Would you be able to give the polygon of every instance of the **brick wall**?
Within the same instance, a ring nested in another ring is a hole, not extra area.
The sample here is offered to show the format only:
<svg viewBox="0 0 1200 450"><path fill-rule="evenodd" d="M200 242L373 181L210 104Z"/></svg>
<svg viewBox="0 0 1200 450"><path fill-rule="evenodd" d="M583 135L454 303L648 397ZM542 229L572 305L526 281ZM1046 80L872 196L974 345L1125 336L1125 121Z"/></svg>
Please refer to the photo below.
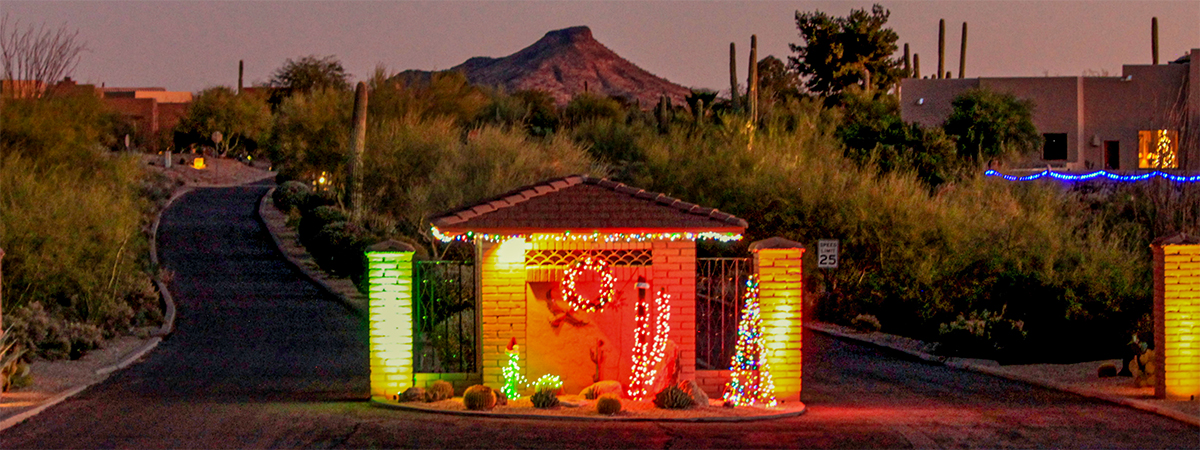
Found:
<svg viewBox="0 0 1200 450"><path fill-rule="evenodd" d="M1187 398L1200 395L1200 244L1192 244L1185 238L1186 245L1157 244L1153 247L1154 269L1154 313L1155 367L1155 396L1161 398Z"/></svg>
<svg viewBox="0 0 1200 450"><path fill-rule="evenodd" d="M759 279L759 297L763 331L768 349L768 361L770 365L778 399L796 401L800 399L802 379L802 273L801 266L804 249L797 244L792 248L756 248L753 243L751 248L755 256L755 266Z"/></svg>
<svg viewBox="0 0 1200 450"><path fill-rule="evenodd" d="M653 241L652 246L653 276L652 289L664 288L671 297L670 337L678 346L681 369L680 380L694 379L696 375L695 353L696 349L695 329L696 317L695 295L696 277L696 249L694 241L683 240L679 241Z"/></svg>
<svg viewBox="0 0 1200 450"><path fill-rule="evenodd" d="M732 372L728 370L697 370L695 376L695 380L702 390L712 399L722 398L722 395L732 376Z"/></svg>
<svg viewBox="0 0 1200 450"><path fill-rule="evenodd" d="M503 367L508 364L507 347L512 338L516 338L519 345L523 345L526 340L526 302L525 239L519 238L497 243L480 242L477 246L479 291L480 309L481 383L497 389L503 386ZM521 365L522 375L526 375L527 365L522 357Z"/></svg>
<svg viewBox="0 0 1200 450"><path fill-rule="evenodd" d="M368 252L369 298L369 358L371 395L390 399L412 386L413 376L412 299L412 251L402 252Z"/></svg>

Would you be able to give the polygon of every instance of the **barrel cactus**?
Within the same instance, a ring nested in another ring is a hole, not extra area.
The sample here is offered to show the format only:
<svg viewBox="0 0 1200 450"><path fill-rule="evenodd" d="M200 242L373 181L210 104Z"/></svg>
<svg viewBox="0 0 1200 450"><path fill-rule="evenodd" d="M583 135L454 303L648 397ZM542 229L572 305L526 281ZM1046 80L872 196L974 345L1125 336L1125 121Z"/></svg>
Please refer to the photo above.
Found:
<svg viewBox="0 0 1200 450"><path fill-rule="evenodd" d="M603 415L614 415L621 411L622 407L620 399L616 396L612 394L605 394L598 399L596 404L598 412Z"/></svg>
<svg viewBox="0 0 1200 450"><path fill-rule="evenodd" d="M426 395L426 402L434 402L447 399L452 398L454 394L453 386L448 382L441 380L437 380L432 383L427 390Z"/></svg>
<svg viewBox="0 0 1200 450"><path fill-rule="evenodd" d="M489 410L495 407L497 402L497 396L491 388L483 385L474 385L466 389L463 395L463 402L465 407L469 410Z"/></svg>

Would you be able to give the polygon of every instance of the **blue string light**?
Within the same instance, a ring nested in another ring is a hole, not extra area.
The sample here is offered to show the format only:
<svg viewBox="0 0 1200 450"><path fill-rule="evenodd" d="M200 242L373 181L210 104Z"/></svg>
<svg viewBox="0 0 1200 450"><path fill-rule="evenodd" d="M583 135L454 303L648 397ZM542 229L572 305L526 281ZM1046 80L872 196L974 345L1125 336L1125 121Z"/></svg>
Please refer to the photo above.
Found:
<svg viewBox="0 0 1200 450"><path fill-rule="evenodd" d="M1102 170L1085 174L1073 175L1045 170L1035 174L1024 176L1005 175L994 170L986 170L985 176L998 176L1009 181L1028 181L1048 177L1065 181L1086 181L1099 178L1105 178L1117 181L1130 182L1142 181L1157 177L1179 183L1189 183L1200 182L1200 175L1186 176L1169 174L1158 171L1135 175L1121 175Z"/></svg>

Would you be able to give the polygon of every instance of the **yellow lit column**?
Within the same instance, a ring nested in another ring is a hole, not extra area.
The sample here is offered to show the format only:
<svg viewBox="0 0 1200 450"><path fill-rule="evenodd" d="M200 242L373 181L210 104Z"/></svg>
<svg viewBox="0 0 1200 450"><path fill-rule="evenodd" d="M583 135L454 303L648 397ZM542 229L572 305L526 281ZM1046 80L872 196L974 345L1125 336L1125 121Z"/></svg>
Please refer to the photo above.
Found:
<svg viewBox="0 0 1200 450"><path fill-rule="evenodd" d="M413 385L413 328L412 309L413 247L397 241L386 241L370 247L366 253L368 260L369 292L369 343L371 396L392 399Z"/></svg>
<svg viewBox="0 0 1200 450"><path fill-rule="evenodd" d="M503 368L508 364L507 347L511 340L515 338L519 347L521 372L523 376L528 356L524 353L528 347L526 340L526 302L525 298L527 274L525 268L526 239L522 238L512 238L499 243L477 242L478 272L480 291L480 365L483 384L496 389L504 385Z"/></svg>
<svg viewBox="0 0 1200 450"><path fill-rule="evenodd" d="M800 401L802 374L802 301L803 297L802 260L804 249L801 244L778 236L750 244L750 249L754 256L754 268L759 277L759 300L765 344L778 399L786 401Z"/></svg>
<svg viewBox="0 0 1200 450"><path fill-rule="evenodd" d="M1186 399L1200 395L1200 237L1190 236L1182 233L1156 240L1152 246L1154 262L1154 286L1155 396L1159 398Z"/></svg>

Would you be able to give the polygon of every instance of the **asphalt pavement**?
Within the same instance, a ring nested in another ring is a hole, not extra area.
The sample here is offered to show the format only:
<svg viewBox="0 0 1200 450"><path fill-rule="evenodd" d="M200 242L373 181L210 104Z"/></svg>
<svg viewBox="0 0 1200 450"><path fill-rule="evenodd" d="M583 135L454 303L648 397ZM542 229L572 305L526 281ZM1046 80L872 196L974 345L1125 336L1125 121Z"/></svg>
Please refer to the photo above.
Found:
<svg viewBox="0 0 1200 450"><path fill-rule="evenodd" d="M143 360L25 422L0 432L0 448L132 448L399 447L448 448L490 447L707 448L937 448L941 447L1102 448L1200 448L1200 429L1159 416L1086 398L920 361L908 356L806 332L803 397L809 413L795 418L763 422L683 424L575 422L472 418L381 409L368 404L367 324L287 265L256 217L256 207L267 186L195 190L176 201L163 216L158 243L163 264L176 272L170 286L179 309L175 332Z"/></svg>

